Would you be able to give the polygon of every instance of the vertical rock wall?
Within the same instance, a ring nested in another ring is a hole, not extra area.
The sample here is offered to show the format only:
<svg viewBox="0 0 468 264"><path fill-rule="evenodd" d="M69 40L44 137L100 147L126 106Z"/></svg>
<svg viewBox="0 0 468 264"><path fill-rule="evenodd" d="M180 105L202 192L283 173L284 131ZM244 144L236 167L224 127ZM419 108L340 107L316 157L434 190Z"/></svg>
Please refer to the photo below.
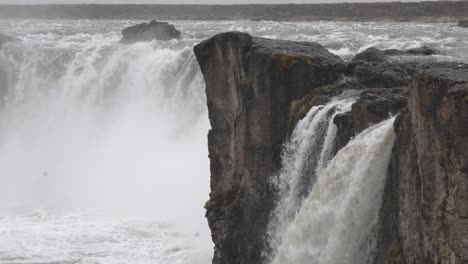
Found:
<svg viewBox="0 0 468 264"><path fill-rule="evenodd" d="M389 204L393 205L394 209L392 225L396 234L394 243L398 243L406 263L468 263L468 68L451 65L443 67L435 65L428 68L419 70L415 73L409 88L409 109L402 114L395 124L397 136L389 172L389 184L385 195ZM384 202L383 209L389 209Z"/></svg>
<svg viewBox="0 0 468 264"><path fill-rule="evenodd" d="M288 131L289 108L292 101L302 97L310 91L322 85L335 82L345 70L344 62L317 43L303 43L255 38L243 33L231 32L215 36L197 45L194 50L205 80L210 122L212 127L208 137L209 151L211 163L211 190L210 199L206 205L208 220L215 246L215 254L213 263L243 263L248 264L261 263L261 253L264 247L264 236L273 202L269 179L279 169L281 148Z"/></svg>

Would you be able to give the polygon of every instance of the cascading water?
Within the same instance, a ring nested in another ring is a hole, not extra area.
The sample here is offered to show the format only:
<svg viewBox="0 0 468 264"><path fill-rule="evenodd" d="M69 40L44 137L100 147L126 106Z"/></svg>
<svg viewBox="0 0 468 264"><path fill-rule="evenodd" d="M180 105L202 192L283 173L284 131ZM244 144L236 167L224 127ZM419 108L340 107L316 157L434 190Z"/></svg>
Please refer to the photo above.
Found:
<svg viewBox="0 0 468 264"><path fill-rule="evenodd" d="M393 125L394 117L367 129L350 142L346 147L339 151L317 178L311 192L303 202L295 218L287 228L283 239L271 264L311 264L342 264L346 263L357 264L372 263L376 244L376 235L386 171L388 164L395 136Z"/></svg>
<svg viewBox="0 0 468 264"><path fill-rule="evenodd" d="M336 127L333 123L334 117L338 114L350 111L355 98L347 98L351 95L344 95L333 99L326 105L313 107L303 119L299 121L291 136L290 142L285 145L282 156L282 168L276 180L275 185L279 191L278 195L279 199L273 212L268 229L268 240L269 245L273 250L279 247L281 243L283 235L287 227L294 218L301 205L304 198L310 191L316 178L321 172L328 162L332 155L335 145Z"/></svg>
<svg viewBox="0 0 468 264"><path fill-rule="evenodd" d="M204 84L190 45L182 46L178 43L140 43L132 45L118 45L118 34L79 34L59 35L50 33L24 35L22 43L9 43L0 50L0 80L2 99L0 107L0 168L2 168L0 190L0 262L23 263L63 262L80 263L209 263L211 246L203 206L209 194L209 173L206 136L209 127L205 106Z"/></svg>
<svg viewBox="0 0 468 264"><path fill-rule="evenodd" d="M23 42L3 44L0 54L0 263L111 263L162 264L209 263L212 249L202 206L208 198L209 180L206 135L209 126L205 107L204 84L191 50L193 45L212 35L229 30L245 31L256 36L303 41L317 41L344 59L350 59L358 52L372 46L384 49L403 49L419 47L427 44L442 52L433 56L444 60L467 61L468 31L448 24L408 23L281 22L265 21L171 21L186 36L180 41L141 43L126 46L118 44L121 28L145 21L109 20L0 20L0 32L19 37ZM358 263L355 256L336 260L345 253L351 256L359 239L363 239L369 227L361 229L361 222L355 222L357 229L342 227L352 225L354 217L365 217L360 211L370 206L368 218L375 217L381 174L374 178L376 185L359 193L359 199L351 197L358 185L356 166L371 168L384 161L384 155L390 146L382 147L391 130L378 132L383 138L369 137L369 142L354 143L357 154L349 153L349 162L340 153L331 164L345 166L350 174L332 174L329 163L335 128L330 122L340 103L333 108L316 108L300 125L309 138L297 131L286 154L291 158L285 160L278 187L282 190L284 214L273 216L270 233L271 243L278 254L275 263ZM373 196L376 200L359 207L340 205ZM358 157L367 150L376 153L375 157L366 154L367 162ZM349 188L339 193L333 190L346 182ZM349 212L357 213L344 225L342 221ZM321 210L306 211L313 205ZM314 252L309 260L306 256L308 251ZM308 178L295 177L307 173ZM368 169L362 176L376 170ZM311 121L321 125L311 127ZM339 234L344 241L336 241Z"/></svg>

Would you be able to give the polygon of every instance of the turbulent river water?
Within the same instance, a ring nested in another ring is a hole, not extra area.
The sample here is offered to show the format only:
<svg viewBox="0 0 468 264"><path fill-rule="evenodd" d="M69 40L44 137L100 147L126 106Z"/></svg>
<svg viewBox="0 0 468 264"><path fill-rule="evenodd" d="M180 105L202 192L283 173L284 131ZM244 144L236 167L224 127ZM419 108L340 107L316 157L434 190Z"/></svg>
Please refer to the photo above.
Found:
<svg viewBox="0 0 468 264"><path fill-rule="evenodd" d="M468 30L448 24L300 22L293 23L234 21L172 21L185 34L180 41L138 43L131 45L119 44L120 30L141 21L111 20L0 20L0 32L16 36L23 41L3 45L0 56L0 263L123 263L145 264L210 263L212 248L203 208L209 192L209 165L206 135L209 128L205 103L204 82L192 51L194 44L218 32L237 30L264 37L318 42L346 60L359 51L371 46L382 48L410 48L428 45L441 51L432 58L438 60L468 61ZM306 263L306 259L321 259L317 263L340 263L332 259L334 250L353 253L346 240L336 244L334 248L327 248L319 239L337 239L341 231L316 230L324 219L311 213L327 206L341 208L344 215L329 216L339 224L346 215L346 204L356 199L356 192L344 197L324 197L325 190L316 188L341 175L308 179L290 178L313 170L313 175L332 175L330 166L369 161L347 160L346 153L358 149L367 153L370 143L377 149L392 137L385 123L367 132L368 138L358 138L329 162L330 149L333 145L334 125L329 121L332 116L349 108L352 97L313 110L300 125L295 145L290 145L290 160L297 163L284 164L281 176L299 187L285 192L281 204L283 214L277 214L273 226L272 244L276 243L278 256L273 263ZM348 239L361 239L376 218L367 211L363 213L369 215L355 233L348 234ZM351 184L364 175L357 171L348 177L341 177L335 184ZM309 241L298 234L320 231L328 234ZM299 189L303 180L317 182L314 189ZM307 146L301 146L302 135L308 135ZM310 159L314 149L320 150L320 156ZM364 209L372 211L375 205L369 204ZM315 164L304 164L306 157ZM311 256L310 252L320 252L324 254ZM374 165L385 164L380 158ZM369 200L379 194L369 193ZM310 192L308 199L299 198ZM304 209L295 216L301 205Z"/></svg>

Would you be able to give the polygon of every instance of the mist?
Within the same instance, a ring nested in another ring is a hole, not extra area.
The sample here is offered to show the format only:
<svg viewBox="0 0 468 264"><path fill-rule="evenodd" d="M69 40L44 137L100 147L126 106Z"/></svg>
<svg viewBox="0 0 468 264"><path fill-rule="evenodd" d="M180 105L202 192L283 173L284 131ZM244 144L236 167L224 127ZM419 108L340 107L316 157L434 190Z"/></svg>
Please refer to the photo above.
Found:
<svg viewBox="0 0 468 264"><path fill-rule="evenodd" d="M47 208L53 211L65 212L76 211L92 211L98 213L150 217L184 226L196 233L207 229L203 216L203 204L208 199L209 175L206 134L209 127L203 102L202 81L196 69L190 50L172 51L164 49L154 51L150 45L125 47L115 50L103 43L97 47L86 47L92 43L86 42L74 47L81 49L78 53L57 48L53 51L46 49L25 51L27 58L22 68L17 68L11 58L3 57L5 64L10 65L11 77L20 76L20 80L11 87L12 93L7 95L5 109L1 112L0 157L3 183L0 187L2 197L0 208L3 213L14 211L21 212L36 208ZM70 63L65 69L63 62Z"/></svg>

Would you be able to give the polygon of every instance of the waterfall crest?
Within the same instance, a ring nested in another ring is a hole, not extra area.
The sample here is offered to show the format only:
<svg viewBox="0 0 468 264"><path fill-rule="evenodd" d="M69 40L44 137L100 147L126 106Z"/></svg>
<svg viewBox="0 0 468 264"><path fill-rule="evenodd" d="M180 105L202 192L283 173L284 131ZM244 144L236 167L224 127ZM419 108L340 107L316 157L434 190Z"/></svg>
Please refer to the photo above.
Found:
<svg viewBox="0 0 468 264"><path fill-rule="evenodd" d="M395 136L393 125L394 117L369 128L360 134L345 147L338 152L321 173L307 198L303 202L294 220L287 228L281 245L276 256L272 262L274 264L311 264L340 264L349 263L356 264L371 263L376 245L376 233L386 172Z"/></svg>
<svg viewBox="0 0 468 264"><path fill-rule="evenodd" d="M293 132L289 141L285 146L282 155L282 168L276 179L275 185L279 191L277 204L272 214L268 228L268 240L269 246L273 249L278 248L281 243L282 237L287 227L294 218L301 205L304 198L310 191L317 177L326 166L332 156L335 145L335 138L337 129L333 122L334 117L338 114L350 111L355 98L342 98L338 97L331 100L328 104L313 107L304 118L300 120Z"/></svg>

